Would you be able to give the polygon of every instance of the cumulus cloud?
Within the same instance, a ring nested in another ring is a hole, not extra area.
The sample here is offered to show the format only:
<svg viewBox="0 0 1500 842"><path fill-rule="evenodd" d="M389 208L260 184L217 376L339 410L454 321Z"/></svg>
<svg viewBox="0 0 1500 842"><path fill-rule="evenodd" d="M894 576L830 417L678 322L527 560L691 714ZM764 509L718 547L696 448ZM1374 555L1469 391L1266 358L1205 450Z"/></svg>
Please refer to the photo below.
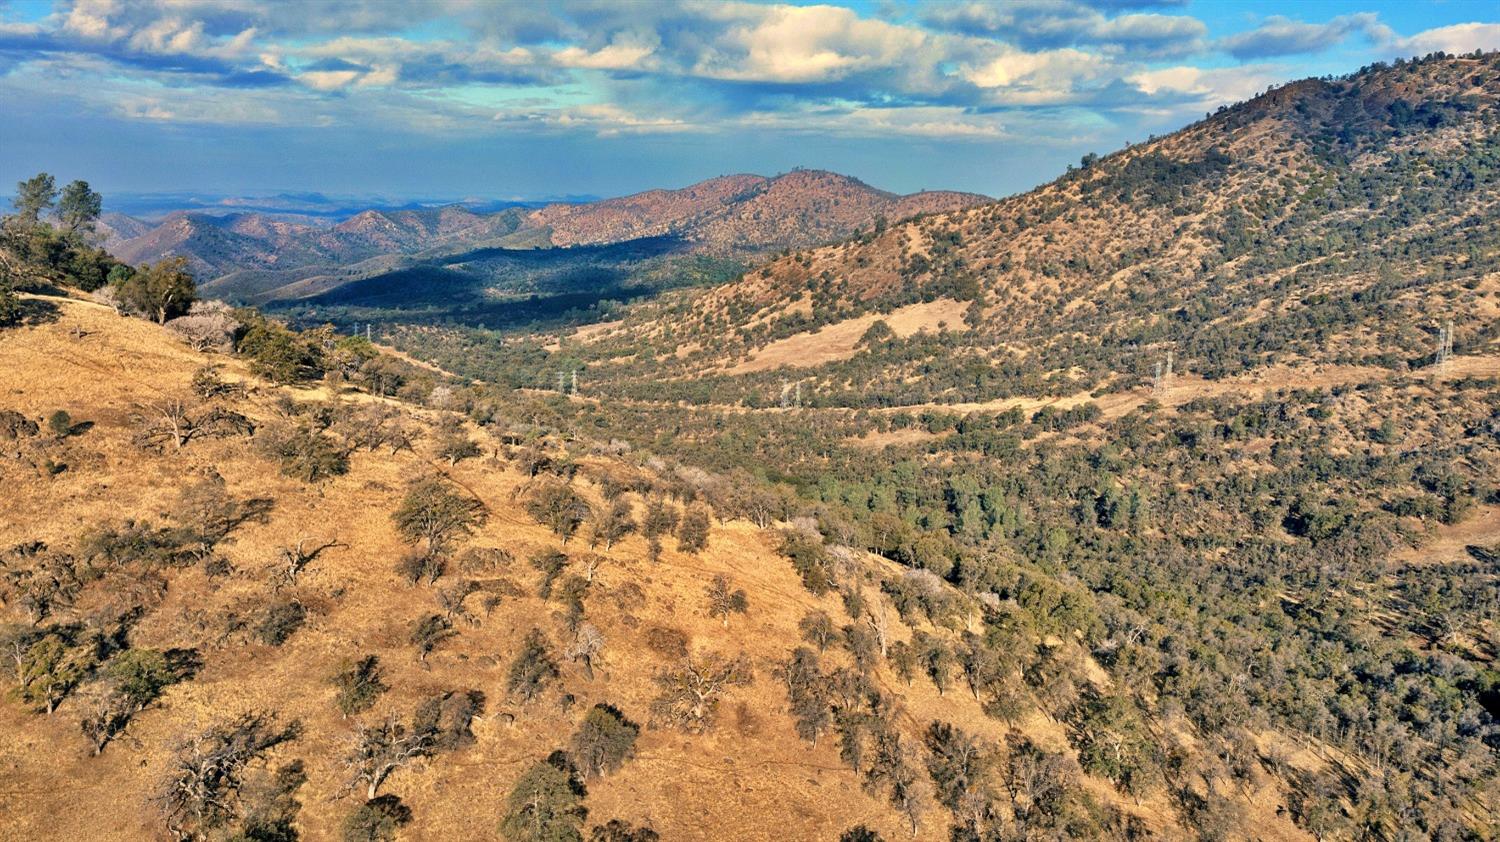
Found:
<svg viewBox="0 0 1500 842"><path fill-rule="evenodd" d="M1340 43L1352 35L1362 35L1374 43L1388 42L1392 37L1394 32L1381 22L1375 13L1358 13L1339 16L1320 24L1300 22L1281 16L1270 16L1255 29L1226 37L1218 42L1219 48L1240 59L1251 59L1319 52Z"/></svg>
<svg viewBox="0 0 1500 842"><path fill-rule="evenodd" d="M1201 67L1199 57L1220 50L1245 61L1324 50L1357 37L1397 54L1500 46L1500 24L1468 23L1400 37L1371 13L1346 14L1318 24L1271 16L1250 30L1209 42L1207 26L1176 0L1016 0L893 7L873 16L845 6L697 0L627 4L602 0L558 0L545 4L435 0L419 3L355 0L268 4L257 0L72 0L36 22L0 22L0 78L15 88L61 72L76 82L52 89L57 94L136 121L284 120L290 125L374 123L377 117L423 131L581 131L598 135L746 129L993 139L1022 124L1029 130L1074 132L1080 108L1096 123L1243 99L1290 74L1287 68L1248 63L1232 69Z"/></svg>
<svg viewBox="0 0 1500 842"><path fill-rule="evenodd" d="M1206 69L1190 66L1176 66L1143 71L1130 77L1126 80L1148 96L1165 98L1174 97L1197 106L1210 107L1251 98L1279 79L1276 68L1263 65Z"/></svg>
<svg viewBox="0 0 1500 842"><path fill-rule="evenodd" d="M1208 27L1192 16L1154 13L1115 13L1128 5L1096 4L1063 0L1018 0L1004 4L977 2L936 6L926 14L926 22L935 28L964 34L996 38L1030 49L1076 46L1091 46L1109 53L1144 58L1187 55L1203 50Z"/></svg>
<svg viewBox="0 0 1500 842"><path fill-rule="evenodd" d="M1500 50L1500 24L1470 22L1431 29L1407 38L1397 38L1392 42L1396 50L1404 54L1421 55L1437 51L1452 53L1467 53L1476 50Z"/></svg>

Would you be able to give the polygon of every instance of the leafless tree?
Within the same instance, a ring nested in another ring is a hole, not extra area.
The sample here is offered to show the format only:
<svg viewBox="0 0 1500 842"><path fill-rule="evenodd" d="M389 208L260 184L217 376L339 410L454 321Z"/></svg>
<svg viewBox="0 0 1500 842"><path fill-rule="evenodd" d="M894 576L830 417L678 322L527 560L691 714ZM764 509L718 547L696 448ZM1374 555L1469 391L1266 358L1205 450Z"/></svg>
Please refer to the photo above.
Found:
<svg viewBox="0 0 1500 842"><path fill-rule="evenodd" d="M590 680L594 679L593 664L594 660L604 648L604 640L603 636L596 627L589 623L581 623L577 629L572 642L564 653L569 659L581 662L586 675Z"/></svg>
<svg viewBox="0 0 1500 842"><path fill-rule="evenodd" d="M694 733L703 733L713 726L718 705L729 688L747 685L753 680L753 672L748 658L742 654L732 659L712 652L685 658L676 667L662 671L655 678L661 692L652 704L653 720Z"/></svg>
<svg viewBox="0 0 1500 842"><path fill-rule="evenodd" d="M866 602L867 608L867 621L876 638L882 659L887 657L890 644L890 622L884 597L877 593L875 598Z"/></svg>
<svg viewBox="0 0 1500 842"><path fill-rule="evenodd" d="M137 406L137 421L134 439L138 446L158 450L179 450L196 439L251 434L254 430L254 424L243 415L221 407L198 411L187 400L180 397L166 397Z"/></svg>
<svg viewBox="0 0 1500 842"><path fill-rule="evenodd" d="M279 585L294 585L297 577L325 551L334 548L348 546L334 539L327 541L310 548L306 547L309 539L303 538L297 541L295 547L281 547L278 554Z"/></svg>
<svg viewBox="0 0 1500 842"><path fill-rule="evenodd" d="M280 727L271 714L247 713L236 719L187 738L177 745L158 799L168 829L179 841L199 838L204 830L223 825L239 814L239 795L247 770L274 747L297 738L301 732L301 724L295 721Z"/></svg>
<svg viewBox="0 0 1500 842"><path fill-rule="evenodd" d="M366 800L375 798L381 784L395 770L433 752L434 733L427 729L409 729L393 716L375 725L361 728L352 736L343 762L348 775L344 791L352 791L363 785L366 790Z"/></svg>

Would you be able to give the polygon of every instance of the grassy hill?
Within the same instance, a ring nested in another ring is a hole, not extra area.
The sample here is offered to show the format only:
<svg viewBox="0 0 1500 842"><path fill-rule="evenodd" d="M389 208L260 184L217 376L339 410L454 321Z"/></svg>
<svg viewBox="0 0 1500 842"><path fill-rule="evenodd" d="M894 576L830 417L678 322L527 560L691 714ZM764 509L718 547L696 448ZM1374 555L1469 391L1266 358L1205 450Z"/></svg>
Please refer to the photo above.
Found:
<svg viewBox="0 0 1500 842"><path fill-rule="evenodd" d="M1281 770L1294 822L1325 838L1492 837L1496 797L1496 559L1500 465L1500 243L1497 239L1500 56L1435 57L1283 86L1172 134L1093 160L1034 192L969 210L923 217L841 243L788 254L730 283L635 304L600 326L516 338L431 326L391 333L399 346L465 376L504 386L535 386L576 370L579 387L568 401L511 395L512 410L783 488L817 509L824 534L1024 611L1028 626L1079 639L1154 730L1183 740L1162 767L1178 822L1206 831L1247 801L1207 802L1186 781L1234 773L1180 763L1210 753L1227 763L1267 729L1309 747L1327 763L1320 772ZM1089 716L1063 705L1070 740L1087 754ZM1439 353L1451 323L1451 358ZM1130 793L1129 773L1112 779Z"/></svg>
<svg viewBox="0 0 1500 842"><path fill-rule="evenodd" d="M919 838L947 838L948 813L935 802L921 747L934 720L956 725L987 747L1062 788L1018 812L1036 828L1065 826L1087 835L1141 826L1174 836L1178 822L1161 794L1126 800L1098 777L1082 774L1061 724L1022 701L1002 719L986 715L956 662L943 662L941 680L905 676L870 651L875 618L890 647L953 645L984 629L977 602L933 581L925 598L946 605L938 623L895 605L880 583L910 578L888 560L837 549L837 586L867 604L850 609L838 589L810 592L784 552L776 515L741 520L724 507L702 551L682 551L668 534L655 561L647 539L632 533L608 547L591 543L599 515L566 544L528 511L541 489L571 487L598 513L620 500L637 521L653 499L678 512L702 506L716 482L711 475L577 441L541 437L518 418L490 417L482 429L447 411L400 403L347 386L280 387L254 376L242 360L190 352L164 330L83 300L31 298L53 308L50 320L0 332L0 386L9 434L0 467L10 488L1 518L7 647L27 666L6 680L13 698L0 708L0 761L7 769L5 838L151 838L164 826L158 794L191 739L244 714L270 714L301 729L253 762L220 831L283 820L304 838L334 838L365 795L347 792L343 759L357 730L395 717L408 723L421 702L450 691L480 691L484 702L451 747L392 772L378 791L398 795L414 816L399 838L494 837L515 779L568 741L591 706L606 702L643 727L631 757L617 772L587 780L589 825L615 818L653 827L664 838L831 838L858 823L899 839L917 814ZM891 728L898 760L913 774L907 812L884 780L851 770L829 722L815 745L799 738L785 672L794 649L809 647L805 618L820 612L833 623L820 665L885 700L869 716ZM413 478L431 478L484 513L483 523L455 544L440 577L415 583L398 568L414 551L391 521ZM661 676L680 666L684 653L744 656L755 678L724 693L715 724L700 733L674 726L655 708ZM119 688L117 666L142 653L166 653L179 672L128 714L97 756L81 725ZM305 429L348 456L344 470L304 483L267 455L265 442ZM199 420L237 412L249 425L193 437L180 448L156 436L158 413L180 398ZM374 655L385 690L368 710L342 715L331 675ZM530 630L539 629L559 672L528 702L513 687L514 663ZM40 651L56 640L73 668L48 693L54 712L39 710ZM1027 643L1077 661L1080 681L1108 689L1109 678L1067 636ZM346 449L372 426L404 428L415 449ZM424 659L411 641L414 627L433 615L452 618L449 632ZM746 610L713 617L706 591L720 575L743 596ZM589 668L564 656L584 622L605 642ZM540 598L542 573L528 561L555 549L567 554L551 598ZM1259 808L1249 814L1265 838L1299 838L1287 821ZM444 456L454 435L474 441L478 453L453 463ZM1261 772L1241 784L1276 801L1278 781ZM287 575L295 554L331 542L297 573ZM228 525L217 539L205 542L201 517ZM857 658L840 642L842 624L858 631ZM59 408L70 414L65 426L45 420ZM206 387L208 364L226 386Z"/></svg>

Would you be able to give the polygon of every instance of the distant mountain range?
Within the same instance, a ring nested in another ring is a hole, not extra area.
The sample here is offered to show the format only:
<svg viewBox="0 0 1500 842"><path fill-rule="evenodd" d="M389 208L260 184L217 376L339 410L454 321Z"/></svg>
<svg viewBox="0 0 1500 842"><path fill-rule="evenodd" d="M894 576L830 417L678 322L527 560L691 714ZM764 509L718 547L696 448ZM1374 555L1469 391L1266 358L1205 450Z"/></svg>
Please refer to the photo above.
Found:
<svg viewBox="0 0 1500 842"><path fill-rule="evenodd" d="M117 212L107 213L98 225L106 247L121 260L145 264L175 256L185 257L196 276L212 290L214 281L242 272L292 273L292 281L370 261L377 270L404 256L439 256L483 248L526 249L619 243L637 239L668 236L682 240L689 250L706 254L737 255L805 247L844 238L883 219L893 222L919 214L955 210L991 201L979 194L939 191L900 195L875 189L852 177L817 170L797 170L780 176L736 175L720 177L677 190L653 190L620 198L590 202L560 202L537 207L514 205L498 210L475 209L462 204L408 209L372 208L334 220L310 211L316 203L274 202L275 212L252 210L236 212L222 202L211 211L178 211L152 222Z"/></svg>

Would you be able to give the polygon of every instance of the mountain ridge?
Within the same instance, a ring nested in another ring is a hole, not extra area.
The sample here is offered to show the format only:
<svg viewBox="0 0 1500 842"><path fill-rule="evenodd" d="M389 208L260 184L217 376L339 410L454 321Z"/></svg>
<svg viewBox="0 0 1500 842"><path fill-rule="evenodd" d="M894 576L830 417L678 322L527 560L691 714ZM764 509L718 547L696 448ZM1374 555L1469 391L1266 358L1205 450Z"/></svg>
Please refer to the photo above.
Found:
<svg viewBox="0 0 1500 842"><path fill-rule="evenodd" d="M1062 394L1139 385L1172 348L1179 368L1222 377L1290 355L1395 365L1390 348L1429 348L1443 318L1458 323L1462 342L1491 343L1497 331L1486 302L1486 272L1495 265L1496 161L1500 159L1500 57L1491 55L1406 62L1343 78L1295 81L1173 133L1097 158L1032 191L981 206L915 218L866 235L773 259L734 283L715 286L657 309L646 304L610 335L617 341L578 348L582 360L611 367L610 382L623 387L639 373L644 384L711 376L717 399L764 401L768 377L725 377L774 343L795 335L813 337L825 327L940 299L968 303L965 319L894 347L947 358L935 371L915 357L872 358L888 343L846 345L835 362L814 373L818 398L856 407L872 402L978 402L1020 394ZM686 314L664 327L662 308L685 306ZM685 344L701 350L671 359L661 355ZM663 364L640 365L642 350Z"/></svg>
<svg viewBox="0 0 1500 842"><path fill-rule="evenodd" d="M927 191L903 196L871 188L859 180L824 171L798 170L775 177L748 175L723 176L675 189L657 189L597 202L549 204L535 209L516 207L492 213L477 213L462 205L396 210L369 209L335 222L290 219L254 212L223 214L188 211L174 212L155 225L114 213L99 226L109 251L129 262L155 262L166 257L183 256L205 285L240 270L301 270L310 267L337 267L377 257L486 246L538 247L605 244L665 235L681 237L690 250L716 254L756 254L836 239L886 216L893 219L989 201L988 197L947 191Z"/></svg>

